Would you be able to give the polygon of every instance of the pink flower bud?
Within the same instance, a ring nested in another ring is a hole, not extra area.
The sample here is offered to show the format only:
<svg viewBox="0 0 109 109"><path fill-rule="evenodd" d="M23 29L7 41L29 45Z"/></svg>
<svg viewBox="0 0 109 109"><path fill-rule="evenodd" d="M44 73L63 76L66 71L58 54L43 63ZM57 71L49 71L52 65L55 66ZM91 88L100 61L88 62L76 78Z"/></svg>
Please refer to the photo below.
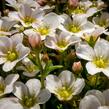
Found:
<svg viewBox="0 0 109 109"><path fill-rule="evenodd" d="M41 39L40 35L36 33L37 34L32 34L32 35L28 37L28 40L30 44L33 48L38 47L39 47L41 43Z"/></svg>
<svg viewBox="0 0 109 109"><path fill-rule="evenodd" d="M46 5L47 1L48 0L36 0L39 5L42 6Z"/></svg>
<svg viewBox="0 0 109 109"><path fill-rule="evenodd" d="M83 68L80 61L78 62L74 62L72 68L73 71L77 73L81 72L83 69Z"/></svg>
<svg viewBox="0 0 109 109"><path fill-rule="evenodd" d="M78 0L68 0L69 6L72 7L77 7L78 5Z"/></svg>

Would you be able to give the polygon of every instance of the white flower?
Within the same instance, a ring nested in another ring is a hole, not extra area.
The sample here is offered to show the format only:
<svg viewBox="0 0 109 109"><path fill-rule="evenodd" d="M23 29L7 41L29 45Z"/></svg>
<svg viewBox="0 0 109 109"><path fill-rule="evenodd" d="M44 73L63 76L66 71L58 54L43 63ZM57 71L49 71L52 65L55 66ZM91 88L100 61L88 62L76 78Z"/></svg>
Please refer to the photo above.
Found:
<svg viewBox="0 0 109 109"><path fill-rule="evenodd" d="M95 48L93 48L86 43L82 43L77 47L76 52L76 53L78 57L89 61L86 65L86 68L89 74L93 75L97 73L102 72L108 77L109 77L109 42L103 39L99 39L99 41L98 39L94 47Z"/></svg>
<svg viewBox="0 0 109 109"><path fill-rule="evenodd" d="M79 109L109 109L109 89L108 89L104 91L103 92L103 93L98 90L91 90L87 92L85 96L80 102Z"/></svg>
<svg viewBox="0 0 109 109"><path fill-rule="evenodd" d="M73 17L73 21L67 14L66 16L64 15L63 19L64 19L62 24L59 28L64 31L65 31L73 35L77 35L75 36L80 37L84 34L82 33L88 32L92 32L95 28L93 24L90 22L86 20L88 19L84 16L81 16L77 15Z"/></svg>
<svg viewBox="0 0 109 109"><path fill-rule="evenodd" d="M64 101L71 100L74 94L75 95L76 95L80 93L84 87L85 85L84 79L80 79L80 78L75 79L74 74L73 76L72 72L65 70L66 71L62 71L58 77L54 75L51 75L53 74L47 76L46 79L45 84L47 89L52 93L56 95L58 99Z"/></svg>
<svg viewBox="0 0 109 109"><path fill-rule="evenodd" d="M46 36L50 35L54 35L55 33L56 27L57 29L60 24L59 18L60 17L56 14L52 12L48 14L44 16L44 17L41 22L36 22L36 23L32 25L33 29L25 30L24 33L28 36L30 36L30 34L34 34L37 33L41 36L41 40L45 40Z"/></svg>
<svg viewBox="0 0 109 109"><path fill-rule="evenodd" d="M51 95L49 91L45 89L42 89L41 91L41 84L39 80L37 79L31 79L27 81L26 84L24 84L21 82L17 82L15 83L15 87L13 93L18 99L19 99L18 104L20 104L19 106L23 108L30 109L40 109L40 108L39 104L43 104L48 101ZM19 109L18 106L17 108Z"/></svg>
<svg viewBox="0 0 109 109"><path fill-rule="evenodd" d="M109 27L109 13L105 12L103 12L102 11L101 16L97 16L93 18L93 21L96 27L98 28L102 28L104 30L104 34L109 35L109 33L107 27Z"/></svg>
<svg viewBox="0 0 109 109"><path fill-rule="evenodd" d="M37 2L33 0L6 0L6 1L8 4L7 5L12 7L16 9L17 11L19 9L22 4L27 4L31 7L38 8L39 6Z"/></svg>
<svg viewBox="0 0 109 109"><path fill-rule="evenodd" d="M78 5L75 9L73 8L74 9L69 9L69 12L73 14L71 15L74 16L76 15L89 17L96 13L96 12L100 10L96 8L98 7L94 7L92 2L88 0L81 0L78 4Z"/></svg>
<svg viewBox="0 0 109 109"><path fill-rule="evenodd" d="M15 82L16 82L19 77L19 75L17 74L9 74L5 79L5 81L1 75L0 78L0 96L4 96L3 95L11 93L13 90L13 86Z"/></svg>
<svg viewBox="0 0 109 109"><path fill-rule="evenodd" d="M24 75L28 77L34 77L39 71L38 66L34 65L34 63L28 58L26 58L22 60L23 65L16 68L19 70L23 70L24 71L23 74Z"/></svg>
<svg viewBox="0 0 109 109"><path fill-rule="evenodd" d="M3 36L5 37L0 37L0 64L4 64L2 68L3 68L3 71L7 72L13 69L16 64L23 59L29 54L30 50L27 46L26 48L22 43L23 37L21 34L16 34L14 35L10 38Z"/></svg>
<svg viewBox="0 0 109 109"><path fill-rule="evenodd" d="M3 18L5 19L0 19L0 36L12 35L10 34L12 33L11 29L16 23L16 21L7 20L10 18L6 19L8 18Z"/></svg>
<svg viewBox="0 0 109 109"><path fill-rule="evenodd" d="M16 12L11 12L9 13L9 17L17 21L20 21L21 23L24 27L28 27L32 26L32 24L36 22L40 22L42 20L44 13L44 11L40 9L38 9L38 8L33 10L30 6L26 4L22 4L20 7L19 11L18 12L14 11Z"/></svg>
<svg viewBox="0 0 109 109"><path fill-rule="evenodd" d="M104 33L104 29L100 28L96 28L93 32L88 33L88 32L83 34L82 38L86 41L93 46L96 41L99 37L100 35Z"/></svg>
<svg viewBox="0 0 109 109"><path fill-rule="evenodd" d="M73 36L68 33L62 31L62 32L57 34L54 36L47 36L45 40L45 45L46 47L61 51L63 51L69 47L67 46L73 45L80 41L80 38L79 38L75 36Z"/></svg>

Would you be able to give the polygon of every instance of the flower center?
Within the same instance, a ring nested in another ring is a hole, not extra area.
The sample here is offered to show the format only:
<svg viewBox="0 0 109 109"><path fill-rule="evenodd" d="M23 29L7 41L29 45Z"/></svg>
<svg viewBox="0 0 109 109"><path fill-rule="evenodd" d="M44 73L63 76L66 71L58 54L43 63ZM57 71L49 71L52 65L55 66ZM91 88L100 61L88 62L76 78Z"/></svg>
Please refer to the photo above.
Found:
<svg viewBox="0 0 109 109"><path fill-rule="evenodd" d="M107 21L108 20L103 20L101 21L100 19L99 24L101 27L106 27Z"/></svg>
<svg viewBox="0 0 109 109"><path fill-rule="evenodd" d="M69 9L69 12L72 13L79 14L83 14L87 12L85 11L84 7L78 7L74 9Z"/></svg>
<svg viewBox="0 0 109 109"><path fill-rule="evenodd" d="M17 54L14 52L8 51L7 58L9 61L13 61L17 59Z"/></svg>
<svg viewBox="0 0 109 109"><path fill-rule="evenodd" d="M28 73L32 73L37 70L37 67L34 65L29 65L25 66L27 70L28 71L30 72Z"/></svg>
<svg viewBox="0 0 109 109"><path fill-rule="evenodd" d="M34 97L28 96L24 96L23 101L22 99L22 104L27 107L29 108L34 106L36 102L36 99Z"/></svg>
<svg viewBox="0 0 109 109"><path fill-rule="evenodd" d="M26 25L28 25L32 24L35 20L35 19L27 16L27 18L26 16L23 20Z"/></svg>
<svg viewBox="0 0 109 109"><path fill-rule="evenodd" d="M36 29L36 32L40 33L42 35L47 35L50 31L49 27L48 26L44 26L42 27L38 27L40 28Z"/></svg>
<svg viewBox="0 0 109 109"><path fill-rule="evenodd" d="M67 25L69 26L67 27L70 32L76 33L80 31L80 27L78 25L70 24L71 25Z"/></svg>
<svg viewBox="0 0 109 109"><path fill-rule="evenodd" d="M2 94L4 92L5 86L4 84L0 84L0 94Z"/></svg>
<svg viewBox="0 0 109 109"><path fill-rule="evenodd" d="M95 59L94 62L95 65L100 68L104 68L107 67L107 63L108 65L107 61L100 57L100 58Z"/></svg>
<svg viewBox="0 0 109 109"><path fill-rule="evenodd" d="M62 100L66 100L72 95L72 91L69 89L65 87L61 87L63 88L58 89L57 94L58 92L59 98L61 98Z"/></svg>
<svg viewBox="0 0 109 109"><path fill-rule="evenodd" d="M60 48L63 48L67 46L68 42L64 39L60 40L59 41L58 39L57 44Z"/></svg>

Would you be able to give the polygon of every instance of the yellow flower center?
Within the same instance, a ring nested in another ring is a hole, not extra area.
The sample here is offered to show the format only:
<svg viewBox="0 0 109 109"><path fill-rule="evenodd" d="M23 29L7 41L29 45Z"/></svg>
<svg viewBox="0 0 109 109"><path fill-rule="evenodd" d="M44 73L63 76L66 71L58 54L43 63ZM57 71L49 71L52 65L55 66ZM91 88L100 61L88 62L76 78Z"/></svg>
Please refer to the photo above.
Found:
<svg viewBox="0 0 109 109"><path fill-rule="evenodd" d="M84 7L76 7L78 8L73 9L75 8L70 9L72 8L69 9L69 13L82 14L86 13L86 9L85 11Z"/></svg>
<svg viewBox="0 0 109 109"><path fill-rule="evenodd" d="M71 25L67 25L69 26L67 27L70 32L76 33L80 31L80 27L78 25L70 24Z"/></svg>
<svg viewBox="0 0 109 109"><path fill-rule="evenodd" d="M32 24L35 20L35 19L27 16L27 18L26 16L23 20L26 25L28 25Z"/></svg>
<svg viewBox="0 0 109 109"><path fill-rule="evenodd" d="M31 73L32 73L37 70L37 67L34 65L29 65L25 66L28 72Z"/></svg>
<svg viewBox="0 0 109 109"><path fill-rule="evenodd" d="M105 61L102 57L98 57L100 58L96 58L94 61L94 63L97 67L102 68L108 67L107 66L108 63L106 59Z"/></svg>
<svg viewBox="0 0 109 109"><path fill-rule="evenodd" d="M5 88L4 84L0 84L0 94L2 94L3 93Z"/></svg>
<svg viewBox="0 0 109 109"><path fill-rule="evenodd" d="M101 20L103 21L99 21L99 25L103 27L105 27L107 23L107 21L105 20Z"/></svg>
<svg viewBox="0 0 109 109"><path fill-rule="evenodd" d="M24 96L22 101L21 101L23 105L29 108L34 106L36 102L36 99L34 97L30 96Z"/></svg>
<svg viewBox="0 0 109 109"><path fill-rule="evenodd" d="M68 42L64 39L57 41L57 45L61 48L63 48L67 46Z"/></svg>
<svg viewBox="0 0 109 109"><path fill-rule="evenodd" d="M72 96L72 91L66 87L63 87L59 89L58 90L57 92L59 97L60 98L63 100L68 100L69 97Z"/></svg>
<svg viewBox="0 0 109 109"><path fill-rule="evenodd" d="M9 61L13 61L17 59L17 53L9 51L8 50L7 58Z"/></svg>
<svg viewBox="0 0 109 109"><path fill-rule="evenodd" d="M48 26L44 26L42 27L38 27L40 28L36 29L36 32L40 33L42 35L49 35L47 34L51 31L50 30Z"/></svg>

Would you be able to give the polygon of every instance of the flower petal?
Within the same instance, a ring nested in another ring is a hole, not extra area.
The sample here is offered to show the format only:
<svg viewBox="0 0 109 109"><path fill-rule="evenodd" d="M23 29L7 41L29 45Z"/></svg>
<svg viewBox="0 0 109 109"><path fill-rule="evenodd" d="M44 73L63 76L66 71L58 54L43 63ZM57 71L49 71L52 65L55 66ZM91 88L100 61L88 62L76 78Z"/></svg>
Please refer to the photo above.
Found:
<svg viewBox="0 0 109 109"><path fill-rule="evenodd" d="M3 109L24 109L23 106L22 107L20 103L19 103L17 98L4 98L0 99L0 108Z"/></svg>
<svg viewBox="0 0 109 109"><path fill-rule="evenodd" d="M9 93L13 91L13 87L15 82L16 82L19 77L19 75L17 74L12 74L8 75L5 79L5 86L6 84L4 93Z"/></svg>
<svg viewBox="0 0 109 109"><path fill-rule="evenodd" d="M109 89L108 89L104 91L103 90L103 94L105 98L105 101L106 105L109 105Z"/></svg>
<svg viewBox="0 0 109 109"><path fill-rule="evenodd" d="M16 82L14 86L13 94L18 98L22 100L23 97L27 95L28 95L28 89L25 84L24 84L21 82Z"/></svg>
<svg viewBox="0 0 109 109"><path fill-rule="evenodd" d="M93 75L102 71L99 67L98 69L97 67L94 63L90 62L89 61L86 65L86 68L89 74Z"/></svg>
<svg viewBox="0 0 109 109"><path fill-rule="evenodd" d="M48 90L44 89L42 90L41 91L37 97L38 103L40 104L44 104L45 103L50 99L51 95L51 94Z"/></svg>
<svg viewBox="0 0 109 109"><path fill-rule="evenodd" d="M89 90L86 94L85 96L92 95L94 95L99 101L101 105L105 105L105 99L101 91L97 90Z"/></svg>
<svg viewBox="0 0 109 109"><path fill-rule="evenodd" d="M27 88L28 87L30 95L35 95L36 98L39 93L41 88L41 84L39 80L37 79L29 79L26 83Z"/></svg>
<svg viewBox="0 0 109 109"><path fill-rule="evenodd" d="M79 109L99 109L97 108L101 105L99 101L95 96L91 95L87 96L85 96L80 102Z"/></svg>
<svg viewBox="0 0 109 109"><path fill-rule="evenodd" d="M46 90L47 88L50 92L55 94L55 92L58 88L62 87L62 84L60 80L57 76L53 75L48 75L46 78L45 84Z"/></svg>
<svg viewBox="0 0 109 109"><path fill-rule="evenodd" d="M91 61L92 59L93 61L94 54L95 56L93 48L91 47L86 43L82 44L80 43L76 50L76 53L78 57L83 59Z"/></svg>
<svg viewBox="0 0 109 109"><path fill-rule="evenodd" d="M78 94L82 91L85 86L85 82L84 79L77 78L77 79L74 84L73 89L74 90L73 95L77 95Z"/></svg>
<svg viewBox="0 0 109 109"><path fill-rule="evenodd" d="M72 72L71 72L67 70L63 71L62 71L59 76L60 79L63 85L67 84L69 87L73 82L74 84L75 78Z"/></svg>
<svg viewBox="0 0 109 109"><path fill-rule="evenodd" d="M7 72L12 70L15 66L18 61L18 60L12 62L8 61L5 63L4 62L3 68L2 66L3 71Z"/></svg>

